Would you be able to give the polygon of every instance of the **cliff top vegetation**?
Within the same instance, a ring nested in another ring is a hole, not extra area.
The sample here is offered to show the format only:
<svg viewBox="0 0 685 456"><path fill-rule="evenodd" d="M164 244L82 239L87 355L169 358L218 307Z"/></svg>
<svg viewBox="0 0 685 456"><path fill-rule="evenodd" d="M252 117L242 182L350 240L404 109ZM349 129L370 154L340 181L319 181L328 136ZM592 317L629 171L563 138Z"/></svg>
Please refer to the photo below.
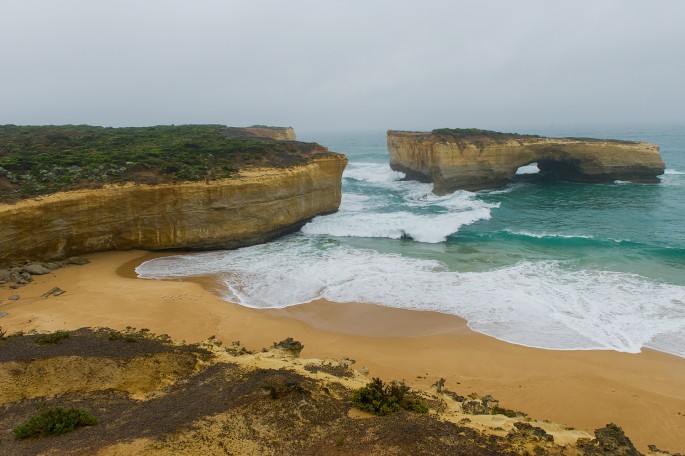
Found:
<svg viewBox="0 0 685 456"><path fill-rule="evenodd" d="M457 139L485 138L497 140L505 140L521 138L542 138L538 135L532 135L512 133L506 133L489 130L485 130L473 128L441 128L432 130L433 134L448 136Z"/></svg>
<svg viewBox="0 0 685 456"><path fill-rule="evenodd" d="M481 142L485 140L500 142L516 139L542 139L546 138L545 136L526 134L510 133L472 128L441 128L432 130L432 134L460 141ZM588 142L607 142L621 144L636 144L635 141L581 137L567 137L563 138L550 138L553 139L561 139Z"/></svg>
<svg viewBox="0 0 685 456"><path fill-rule="evenodd" d="M317 144L261 138L237 128L231 128L219 125L190 125L116 128L83 125L47 126L28 126L2 125L0 129L0 202L10 203L22 199L61 191L88 188L97 188L103 185L129 182L151 184L184 181L212 180L226 178L240 169L261 166L283 167L304 163L314 154L328 150Z"/></svg>

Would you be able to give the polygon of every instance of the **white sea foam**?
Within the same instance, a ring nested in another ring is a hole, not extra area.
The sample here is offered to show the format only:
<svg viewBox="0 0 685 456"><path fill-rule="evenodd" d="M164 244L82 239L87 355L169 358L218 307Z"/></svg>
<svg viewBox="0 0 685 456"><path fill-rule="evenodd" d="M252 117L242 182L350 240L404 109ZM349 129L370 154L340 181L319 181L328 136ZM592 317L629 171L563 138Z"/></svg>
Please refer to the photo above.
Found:
<svg viewBox="0 0 685 456"><path fill-rule="evenodd" d="M343 177L346 178L364 182L377 183L397 181L404 178L405 174L401 172L393 171L388 164L372 163L350 163L344 172Z"/></svg>
<svg viewBox="0 0 685 456"><path fill-rule="evenodd" d="M490 218L492 209L499 205L480 201L475 193L459 191L443 196L438 196L432 193L432 185L413 181L401 181L402 173L393 172L387 164L365 163L354 164L345 176L369 185L380 186L385 192L376 195L345 192L339 211L334 214L316 217L302 228L302 232L308 235L323 236L379 238L399 239L407 236L418 242L433 243L443 242L465 225ZM395 202L388 198L389 194L394 195ZM394 204L391 210L387 208L390 204Z"/></svg>
<svg viewBox="0 0 685 456"><path fill-rule="evenodd" d="M462 226L490 218L490 211L487 207L461 212L450 212L441 214L419 215L404 211L393 212L389 213L341 212L327 216L317 217L302 228L302 233L310 235L324 235L340 237L358 237L399 239L403 237L409 237L418 242L433 243L444 242L448 236L457 232Z"/></svg>
<svg viewBox="0 0 685 456"><path fill-rule="evenodd" d="M526 262L490 271L461 273L447 270L439 261L411 258L348 247L332 241L295 236L284 240L234 251L166 257L145 262L137 268L139 276L145 278L170 278L197 275L221 274L227 286L225 298L253 307L283 307L320 298L338 302L367 302L394 307L436 311L458 315L466 319L474 330L514 343L550 349L610 349L627 352L637 352L645 345L685 357L685 287L655 283L639 275L593 270L573 270L556 261Z"/></svg>
<svg viewBox="0 0 685 456"><path fill-rule="evenodd" d="M526 231L518 231L507 229L502 230L514 235L543 239L544 238L560 238L571 239L575 238L588 239L594 239L594 237L589 235L571 234L545 233L534 233Z"/></svg>
<svg viewBox="0 0 685 456"><path fill-rule="evenodd" d="M665 175L684 175L685 173L685 172L679 171L672 169L666 169L664 172Z"/></svg>

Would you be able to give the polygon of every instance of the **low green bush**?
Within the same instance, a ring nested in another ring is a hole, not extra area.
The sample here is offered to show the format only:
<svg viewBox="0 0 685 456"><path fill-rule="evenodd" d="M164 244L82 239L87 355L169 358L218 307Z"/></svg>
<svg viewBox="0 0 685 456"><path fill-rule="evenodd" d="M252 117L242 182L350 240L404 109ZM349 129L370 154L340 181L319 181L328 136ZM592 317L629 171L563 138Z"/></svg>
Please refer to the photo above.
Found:
<svg viewBox="0 0 685 456"><path fill-rule="evenodd" d="M41 345L54 344L59 342L65 339L69 338L69 333L66 331L59 331L52 333L43 335L39 337L35 340L36 344Z"/></svg>
<svg viewBox="0 0 685 456"><path fill-rule="evenodd" d="M415 397L409 394L410 388L401 382L392 381L388 384L384 384L380 378L374 378L371 382L353 393L352 402L353 406L363 411L369 412L379 416L383 416L399 410L403 409L419 413L428 413L428 407Z"/></svg>
<svg viewBox="0 0 685 456"><path fill-rule="evenodd" d="M82 409L55 407L47 410L29 419L20 425L14 428L13 432L16 439L22 439L63 434L74 430L78 427L96 425L98 422L97 418L87 411Z"/></svg>

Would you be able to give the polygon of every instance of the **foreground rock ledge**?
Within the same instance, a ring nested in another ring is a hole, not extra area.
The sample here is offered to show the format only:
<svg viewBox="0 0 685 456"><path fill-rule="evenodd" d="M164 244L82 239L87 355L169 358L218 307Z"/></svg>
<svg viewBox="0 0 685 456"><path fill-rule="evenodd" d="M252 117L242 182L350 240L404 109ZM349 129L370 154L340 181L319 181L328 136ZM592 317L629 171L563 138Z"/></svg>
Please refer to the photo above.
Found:
<svg viewBox="0 0 685 456"><path fill-rule="evenodd" d="M665 168L658 146L650 143L579 138L554 138L500 133L481 130L458 130L444 129L425 132L388 131L387 138L391 169L406 173L407 178L427 182L434 182L434 193L445 194L459 189L478 190L503 186L516 172L519 167L536 162L541 173L570 181L596 183L620 180L643 183L656 183Z"/></svg>
<svg viewBox="0 0 685 456"><path fill-rule="evenodd" d="M312 158L308 163L284 168L265 168L246 170L233 177L217 181L167 184L114 186L102 189L64 192L0 207L0 263L29 259L54 260L94 251L139 249L201 249L234 248L260 243L297 229L314 216L337 211L341 200L341 177L348 160L342 154L326 153Z"/></svg>

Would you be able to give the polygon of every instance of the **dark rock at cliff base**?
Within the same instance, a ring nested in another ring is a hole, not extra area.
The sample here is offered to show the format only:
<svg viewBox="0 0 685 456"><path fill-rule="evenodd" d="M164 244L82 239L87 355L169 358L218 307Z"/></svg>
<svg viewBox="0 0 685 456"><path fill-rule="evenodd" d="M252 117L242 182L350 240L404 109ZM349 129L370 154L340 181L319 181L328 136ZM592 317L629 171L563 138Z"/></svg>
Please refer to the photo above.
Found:
<svg viewBox="0 0 685 456"><path fill-rule="evenodd" d="M5 269L1 270L0 271L0 284L5 283L10 281L10 271Z"/></svg>
<svg viewBox="0 0 685 456"><path fill-rule="evenodd" d="M43 265L38 263L34 263L29 265L28 265L24 268L24 272L28 273L32 275L42 275L47 274L51 272L51 270L47 268Z"/></svg>
<svg viewBox="0 0 685 456"><path fill-rule="evenodd" d="M24 271L19 274L19 280L16 281L17 284L27 284L33 281L33 279L30 273Z"/></svg>
<svg viewBox="0 0 685 456"><path fill-rule="evenodd" d="M602 428L595 430L596 440L584 439L579 439L577 444L583 455L589 455L593 456L598 455L627 456L640 456L641 454L637 450L621 428L613 423L611 423Z"/></svg>
<svg viewBox="0 0 685 456"><path fill-rule="evenodd" d="M90 260L80 257L71 257L66 260L67 265L68 264L79 265L84 265L90 263Z"/></svg>

